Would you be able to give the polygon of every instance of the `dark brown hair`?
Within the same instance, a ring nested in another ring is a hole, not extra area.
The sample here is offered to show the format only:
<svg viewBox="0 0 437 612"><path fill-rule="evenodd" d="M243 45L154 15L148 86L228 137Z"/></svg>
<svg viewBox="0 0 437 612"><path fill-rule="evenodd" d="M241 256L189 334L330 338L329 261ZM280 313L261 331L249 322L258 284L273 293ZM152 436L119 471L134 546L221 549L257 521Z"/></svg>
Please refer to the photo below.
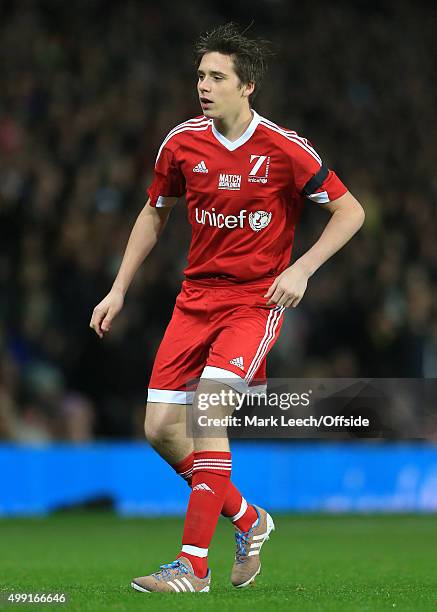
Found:
<svg viewBox="0 0 437 612"><path fill-rule="evenodd" d="M273 55L270 42L259 38L249 38L244 35L249 27L242 31L236 23L229 22L201 35L194 47L196 66L198 67L203 56L210 52L218 52L222 54L232 56L235 71L242 85L250 83L255 83L255 89L250 99L254 98L258 91L267 68L268 58Z"/></svg>

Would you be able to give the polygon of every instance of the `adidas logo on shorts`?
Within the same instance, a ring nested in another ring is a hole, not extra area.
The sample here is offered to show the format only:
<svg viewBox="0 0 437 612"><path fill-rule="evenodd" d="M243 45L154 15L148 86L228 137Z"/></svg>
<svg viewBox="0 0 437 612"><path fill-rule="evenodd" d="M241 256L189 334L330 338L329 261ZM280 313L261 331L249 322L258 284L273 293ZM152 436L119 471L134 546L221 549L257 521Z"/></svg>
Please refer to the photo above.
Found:
<svg viewBox="0 0 437 612"><path fill-rule="evenodd" d="M193 172L204 173L208 173L208 169L205 163L206 162L202 160L193 168Z"/></svg>
<svg viewBox="0 0 437 612"><path fill-rule="evenodd" d="M243 357L241 356L230 360L230 362L229 363L234 365L238 367L242 370L244 370L244 364Z"/></svg>

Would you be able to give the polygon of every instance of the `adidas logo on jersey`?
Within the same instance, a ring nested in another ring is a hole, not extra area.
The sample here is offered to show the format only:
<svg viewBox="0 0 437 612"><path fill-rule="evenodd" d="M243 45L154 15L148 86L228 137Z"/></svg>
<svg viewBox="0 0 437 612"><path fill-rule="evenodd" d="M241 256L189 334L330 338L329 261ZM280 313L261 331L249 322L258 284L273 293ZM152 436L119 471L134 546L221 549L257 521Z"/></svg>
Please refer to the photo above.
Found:
<svg viewBox="0 0 437 612"><path fill-rule="evenodd" d="M203 491L210 492L213 494L215 494L209 486L205 483L201 483L193 487L192 491Z"/></svg>
<svg viewBox="0 0 437 612"><path fill-rule="evenodd" d="M193 172L202 173L208 173L208 169L205 163L206 162L202 160L193 168Z"/></svg>
<svg viewBox="0 0 437 612"><path fill-rule="evenodd" d="M229 363L238 367L242 370L244 370L244 364L243 357L241 356L230 360L230 362Z"/></svg>

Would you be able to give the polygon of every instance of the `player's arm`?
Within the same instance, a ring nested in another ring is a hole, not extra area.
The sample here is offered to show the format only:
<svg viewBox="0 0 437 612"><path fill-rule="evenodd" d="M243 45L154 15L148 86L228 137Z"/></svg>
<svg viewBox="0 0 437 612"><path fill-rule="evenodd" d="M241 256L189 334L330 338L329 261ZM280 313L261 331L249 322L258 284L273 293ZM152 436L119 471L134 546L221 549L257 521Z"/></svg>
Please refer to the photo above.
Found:
<svg viewBox="0 0 437 612"><path fill-rule="evenodd" d="M308 277L312 276L318 269L324 263L347 243L361 227L364 223L365 215L363 208L353 195L348 191L338 199L326 204L320 204L321 207L327 210L331 213L331 217L318 241L298 260L300 265L307 271Z"/></svg>
<svg viewBox="0 0 437 612"><path fill-rule="evenodd" d="M155 245L166 224L172 205L177 198L166 198L168 206L156 207L150 206L150 198L139 214L131 232L119 270L110 292L93 310L90 326L101 339L105 332L109 331L112 320L122 309L126 292L136 272Z"/></svg>
<svg viewBox="0 0 437 612"><path fill-rule="evenodd" d="M267 303L288 307L296 307L302 298L306 289L308 280L319 268L324 263L346 244L360 228L364 222L365 214L361 205L348 190L344 195L333 201L320 205L331 213L331 217L319 239L309 250L292 265L279 275L272 284L264 297L270 298Z"/></svg>

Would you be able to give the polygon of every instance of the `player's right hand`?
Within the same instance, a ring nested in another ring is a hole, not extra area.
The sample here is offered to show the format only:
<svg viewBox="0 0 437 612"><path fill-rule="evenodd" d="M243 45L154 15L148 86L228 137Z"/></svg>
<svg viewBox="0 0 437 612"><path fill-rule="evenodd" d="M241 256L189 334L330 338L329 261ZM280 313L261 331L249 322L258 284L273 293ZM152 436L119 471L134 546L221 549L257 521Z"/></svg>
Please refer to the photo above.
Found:
<svg viewBox="0 0 437 612"><path fill-rule="evenodd" d="M113 288L106 297L94 308L90 324L90 328L92 328L101 339L104 334L110 330L112 321L121 310L124 303L124 297L123 293Z"/></svg>

